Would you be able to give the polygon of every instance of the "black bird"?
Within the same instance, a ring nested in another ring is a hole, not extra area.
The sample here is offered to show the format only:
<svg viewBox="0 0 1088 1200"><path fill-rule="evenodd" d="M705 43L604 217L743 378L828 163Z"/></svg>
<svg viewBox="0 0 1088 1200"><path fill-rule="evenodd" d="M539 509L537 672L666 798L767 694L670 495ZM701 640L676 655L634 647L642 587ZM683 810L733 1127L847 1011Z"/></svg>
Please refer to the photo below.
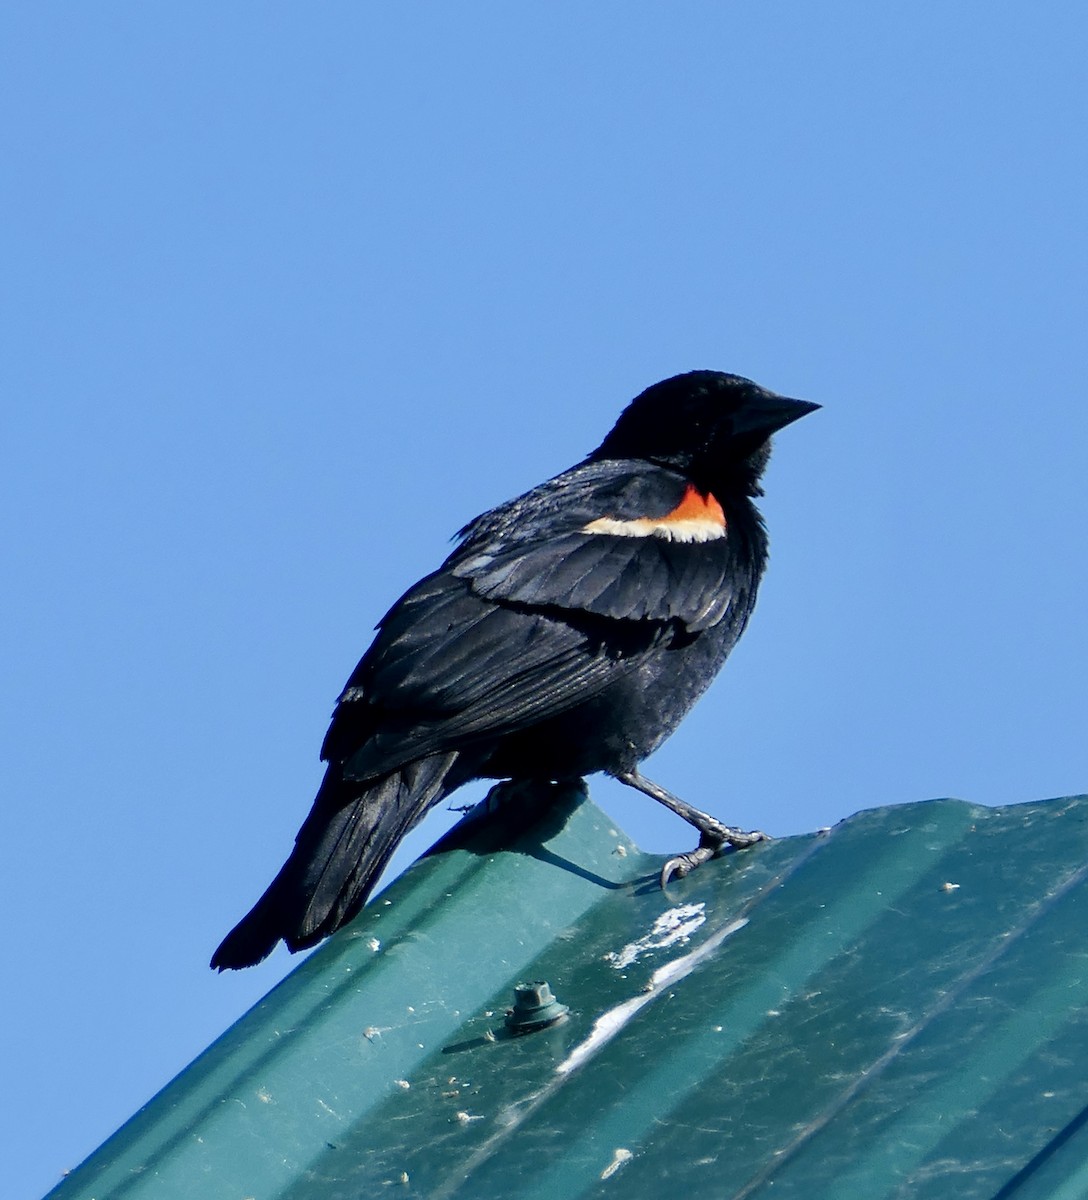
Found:
<svg viewBox="0 0 1088 1200"><path fill-rule="evenodd" d="M472 779L568 780L603 771L655 798L692 824L700 833L699 848L667 862L661 878L685 874L728 844L744 846L762 837L725 826L639 775L638 764L667 738L716 675L749 620L768 553L764 525L755 505L773 433L820 406L776 395L739 376L696 370L649 387L627 407L600 446L578 465L468 523L447 561L408 591L379 622L376 637L338 699L320 755L329 767L289 859L250 913L228 934L211 959L214 969L239 968L260 962L281 938L292 951L314 945L356 916L400 841L428 810Z"/></svg>

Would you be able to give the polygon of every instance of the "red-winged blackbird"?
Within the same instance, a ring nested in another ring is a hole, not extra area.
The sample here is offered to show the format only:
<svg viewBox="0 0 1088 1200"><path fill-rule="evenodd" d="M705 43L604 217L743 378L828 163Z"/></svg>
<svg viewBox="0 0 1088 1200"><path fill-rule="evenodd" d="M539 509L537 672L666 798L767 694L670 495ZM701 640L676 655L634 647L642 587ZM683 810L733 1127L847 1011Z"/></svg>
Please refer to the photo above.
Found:
<svg viewBox="0 0 1088 1200"><path fill-rule="evenodd" d="M458 546L441 567L410 589L380 621L376 638L340 695L320 754L329 767L290 857L266 892L214 953L213 968L241 968L262 960L281 938L292 951L315 944L356 916L399 842L430 808L472 779L568 780L603 771L661 801L700 831L700 848L667 862L661 878L685 874L729 843L740 846L761 838L723 825L640 776L637 764L663 742L714 678L749 620L767 555L767 535L755 504L774 432L820 406L778 396L739 376L697 370L655 384L629 404L605 439L582 463L465 525Z"/></svg>

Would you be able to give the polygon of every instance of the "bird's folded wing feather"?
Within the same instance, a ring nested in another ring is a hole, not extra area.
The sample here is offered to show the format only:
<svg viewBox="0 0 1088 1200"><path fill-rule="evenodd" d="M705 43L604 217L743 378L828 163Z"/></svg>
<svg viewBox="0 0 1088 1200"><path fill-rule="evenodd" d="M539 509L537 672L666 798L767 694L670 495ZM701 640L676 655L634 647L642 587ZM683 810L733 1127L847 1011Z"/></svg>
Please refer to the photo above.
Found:
<svg viewBox="0 0 1088 1200"><path fill-rule="evenodd" d="M693 633L719 622L735 597L730 577L735 558L721 507L713 497L700 497L682 476L662 468L605 460L581 465L465 527L465 542L447 563L455 575L470 581L474 593L486 599L580 611L620 620L679 621Z"/></svg>
<svg viewBox="0 0 1088 1200"><path fill-rule="evenodd" d="M617 672L636 669L642 653L667 633L662 626L645 623L616 644L565 620L488 601L475 595L465 581L443 570L418 584L385 618L376 641L353 674L338 703L321 755L327 759L346 759L346 773L362 779L424 755L462 746L468 741L504 735L574 707L616 679Z"/></svg>
<svg viewBox="0 0 1088 1200"><path fill-rule="evenodd" d="M444 566L411 589L380 621L378 637L351 677L339 700L321 757L346 760L345 771L357 779L379 774L396 764L465 743L507 734L574 708L615 681L619 673L636 670L644 654L675 634L678 622L695 631L721 617L731 601L725 540L686 543L661 537L582 532L592 521L653 519L671 513L685 496L685 480L667 471L620 472L614 463L586 464L473 522Z"/></svg>

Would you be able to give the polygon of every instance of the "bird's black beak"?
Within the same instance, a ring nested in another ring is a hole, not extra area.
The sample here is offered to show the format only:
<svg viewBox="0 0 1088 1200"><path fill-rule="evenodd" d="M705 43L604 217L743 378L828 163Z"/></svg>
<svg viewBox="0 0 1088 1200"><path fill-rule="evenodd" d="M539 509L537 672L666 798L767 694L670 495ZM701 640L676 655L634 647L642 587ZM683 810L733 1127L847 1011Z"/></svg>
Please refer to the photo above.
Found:
<svg viewBox="0 0 1088 1200"><path fill-rule="evenodd" d="M735 418L734 433L744 435L755 435L766 438L793 422L818 409L822 406L812 402L779 396L770 395L761 399L759 404L750 406L747 410Z"/></svg>

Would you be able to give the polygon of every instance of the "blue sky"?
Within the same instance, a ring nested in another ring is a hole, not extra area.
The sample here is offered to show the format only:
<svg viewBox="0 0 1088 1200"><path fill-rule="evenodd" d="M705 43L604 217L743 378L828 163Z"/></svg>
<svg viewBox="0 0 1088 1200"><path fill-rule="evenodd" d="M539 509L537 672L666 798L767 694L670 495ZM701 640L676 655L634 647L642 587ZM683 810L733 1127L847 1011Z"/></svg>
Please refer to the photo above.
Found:
<svg viewBox="0 0 1088 1200"><path fill-rule="evenodd" d="M660 377L699 366L734 371L825 408L781 435L766 485L773 558L753 624L720 680L646 773L728 820L785 835L833 823L860 808L951 794L992 805L1085 791L1086 352L1086 13L1082 4L749 3L499 5L9 4L2 14L2 446L3 900L9 980L3 999L7 1195L26 1200L49 1188L292 966L283 952L250 973L213 977L206 958L279 867L321 775L316 754L334 698L390 601L447 553L448 537L471 516L571 464L597 443L629 397ZM628 790L596 780L592 792L646 849L688 849L687 827ZM404 865L444 828L438 814L414 836Z"/></svg>

